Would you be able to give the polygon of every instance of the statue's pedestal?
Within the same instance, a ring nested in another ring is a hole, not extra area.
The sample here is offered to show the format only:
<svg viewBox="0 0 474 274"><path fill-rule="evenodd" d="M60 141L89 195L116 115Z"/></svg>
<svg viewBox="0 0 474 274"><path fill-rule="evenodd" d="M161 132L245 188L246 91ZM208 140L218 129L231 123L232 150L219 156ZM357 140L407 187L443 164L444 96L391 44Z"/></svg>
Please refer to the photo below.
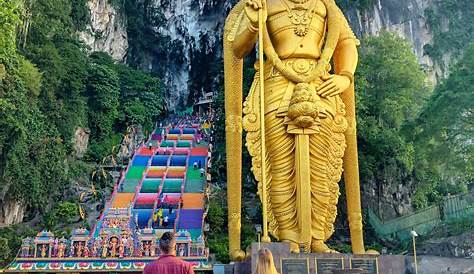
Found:
<svg viewBox="0 0 474 274"><path fill-rule="evenodd" d="M404 274L406 269L405 260L405 256L393 255L365 255L343 254L330 254L302 253L296 254L290 252L290 248L288 243L253 243L251 247L251 272L254 273L258 258L258 250L261 248L268 248L273 253L275 265L280 274L292 273L323 274L343 273L384 274Z"/></svg>
<svg viewBox="0 0 474 274"><path fill-rule="evenodd" d="M344 274L404 274L406 270L405 256L395 255L364 255L342 254L327 254L305 253L296 254L290 252L289 244L285 243L252 243L250 256L245 262L233 264L231 267L234 271L225 273L238 273L247 274L254 273L258 258L258 250L263 247L270 249L273 255L276 268L280 274L337 274ZM238 267L238 272L235 271Z"/></svg>

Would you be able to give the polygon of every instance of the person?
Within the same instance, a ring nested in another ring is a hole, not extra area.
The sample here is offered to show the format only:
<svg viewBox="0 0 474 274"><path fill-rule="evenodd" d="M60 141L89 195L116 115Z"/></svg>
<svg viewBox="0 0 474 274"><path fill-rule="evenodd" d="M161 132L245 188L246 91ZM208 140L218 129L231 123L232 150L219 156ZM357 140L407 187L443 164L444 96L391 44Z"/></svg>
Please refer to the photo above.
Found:
<svg viewBox="0 0 474 274"><path fill-rule="evenodd" d="M200 175L202 179L204 176L205 171L204 168L200 168Z"/></svg>
<svg viewBox="0 0 474 274"><path fill-rule="evenodd" d="M162 226L162 224L163 210L161 206L160 207L157 212L156 215L157 215L158 225L161 226Z"/></svg>
<svg viewBox="0 0 474 274"><path fill-rule="evenodd" d="M199 169L198 168L198 163L195 161L193 164L194 171L195 170Z"/></svg>
<svg viewBox="0 0 474 274"><path fill-rule="evenodd" d="M171 215L173 210L173 206L171 203L168 205L169 215Z"/></svg>
<svg viewBox="0 0 474 274"><path fill-rule="evenodd" d="M160 254L161 254L159 258L145 267L143 274L194 274L193 266L189 263L182 260L176 257L176 241L172 232L165 232L162 236L159 242Z"/></svg>
<svg viewBox="0 0 474 274"><path fill-rule="evenodd" d="M278 274L278 273L275 267L274 262L273 256L270 250L266 248L263 248L258 251L258 259L256 269L254 273L252 274Z"/></svg>
<svg viewBox="0 0 474 274"><path fill-rule="evenodd" d="M163 222L163 227L168 227L169 223L169 218L167 214L165 217L164 215Z"/></svg>

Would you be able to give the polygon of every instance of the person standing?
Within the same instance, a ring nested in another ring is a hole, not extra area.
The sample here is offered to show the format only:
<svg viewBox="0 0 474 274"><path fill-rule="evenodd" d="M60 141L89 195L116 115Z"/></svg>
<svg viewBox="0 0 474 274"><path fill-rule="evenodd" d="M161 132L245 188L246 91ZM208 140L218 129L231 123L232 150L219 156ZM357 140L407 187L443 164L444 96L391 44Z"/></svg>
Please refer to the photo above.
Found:
<svg viewBox="0 0 474 274"><path fill-rule="evenodd" d="M205 171L204 168L200 168L200 175L202 179L204 176Z"/></svg>
<svg viewBox="0 0 474 274"><path fill-rule="evenodd" d="M270 250L266 248L263 248L258 251L258 259L256 269L254 273L252 274L278 274L278 273L275 267L273 256Z"/></svg>
<svg viewBox="0 0 474 274"><path fill-rule="evenodd" d="M182 260L176 257L176 241L172 232L165 232L162 236L159 242L159 246L161 253L160 257L156 260L145 267L143 274L194 274L193 266L189 263Z"/></svg>

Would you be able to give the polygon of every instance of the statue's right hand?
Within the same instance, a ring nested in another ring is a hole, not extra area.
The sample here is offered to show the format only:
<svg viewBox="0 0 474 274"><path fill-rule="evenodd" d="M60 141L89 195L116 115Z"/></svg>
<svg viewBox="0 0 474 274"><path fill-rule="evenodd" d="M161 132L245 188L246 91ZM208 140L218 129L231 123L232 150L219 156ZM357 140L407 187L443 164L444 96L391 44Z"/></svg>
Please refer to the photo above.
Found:
<svg viewBox="0 0 474 274"><path fill-rule="evenodd" d="M245 11L246 15L253 27L258 28L258 13L261 8L263 11L263 22L265 22L267 17L267 16L265 5L265 1L267 0L247 0L245 6Z"/></svg>

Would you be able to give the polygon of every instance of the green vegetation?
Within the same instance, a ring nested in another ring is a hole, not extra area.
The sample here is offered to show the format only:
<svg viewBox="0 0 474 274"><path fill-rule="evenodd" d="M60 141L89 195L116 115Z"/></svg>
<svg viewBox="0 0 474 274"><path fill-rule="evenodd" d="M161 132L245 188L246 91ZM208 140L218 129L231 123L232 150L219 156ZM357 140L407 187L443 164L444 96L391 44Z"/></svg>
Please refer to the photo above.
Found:
<svg viewBox="0 0 474 274"><path fill-rule="evenodd" d="M441 65L448 65L443 57L448 56L457 60L457 56L461 56L463 51L468 45L474 41L474 2L470 0L446 0L439 1L433 6L425 10L425 16L427 24L433 35L433 42L424 47L424 52Z"/></svg>
<svg viewBox="0 0 474 274"><path fill-rule="evenodd" d="M44 216L44 224L45 224L44 228L53 231L57 228L58 225L64 226L65 225L71 224L77 221L79 217L79 213L77 204L69 202L62 202L58 204Z"/></svg>
<svg viewBox="0 0 474 274"><path fill-rule="evenodd" d="M473 90L474 84L474 43L471 43L465 50L464 54L458 63L453 66L450 75L438 85L430 99L424 107L414 126L409 127L415 140L418 151L416 155L417 161L415 172L420 182L415 194L415 201L421 201L425 206L429 201L422 197L431 197L435 200L447 195L466 191L473 186L474 172L472 163L474 159L474 149L472 141L474 130L473 122L474 96Z"/></svg>
<svg viewBox="0 0 474 274"><path fill-rule="evenodd" d="M404 126L412 122L417 118L424 103L429 95L428 90L424 83L425 77L409 44L402 39L388 32L383 32L377 37L368 37L363 40L360 50L360 61L356 77L357 106L358 140L360 155L360 169L363 182L375 182L380 185L389 180L391 185L406 184L411 182L413 177L415 148L413 141L404 134L403 130Z"/></svg>
<svg viewBox="0 0 474 274"><path fill-rule="evenodd" d="M360 51L361 56L356 83L358 104L358 121L361 176L364 181L374 181L378 183L403 184L411 184L414 191L412 202L415 208L421 208L438 201L449 193L454 194L467 191L467 184L472 181L472 145L470 141L472 134L472 113L474 99L472 92L473 78L470 73L473 68L474 51L472 46L468 48L460 63L454 66L451 75L436 88L432 95L425 84L425 78L409 45L404 41L389 33L382 33L378 38L372 37L364 39Z"/></svg>
<svg viewBox="0 0 474 274"><path fill-rule="evenodd" d="M99 53L88 56L85 47L78 39L77 32L84 29L90 17L86 0L74 1L65 0L11 1L0 0L0 106L0 183L1 201L17 201L27 209L26 220L35 220L27 226L36 225L54 230L60 225L78 222L77 194L70 192L71 183L79 177L88 178L95 164L111 153L112 147L121 141L121 134L131 125L142 125L150 130L155 119L163 110L163 101L160 82L157 78L115 62L107 54ZM74 159L74 148L72 140L75 132L78 127L88 127L91 131L89 150L83 161ZM25 231L21 228L14 230L6 228L0 230L0 240L8 239L8 243L0 246L12 248L9 252L1 250L0 255L4 257L13 256L18 248L20 235L30 235L31 231Z"/></svg>

